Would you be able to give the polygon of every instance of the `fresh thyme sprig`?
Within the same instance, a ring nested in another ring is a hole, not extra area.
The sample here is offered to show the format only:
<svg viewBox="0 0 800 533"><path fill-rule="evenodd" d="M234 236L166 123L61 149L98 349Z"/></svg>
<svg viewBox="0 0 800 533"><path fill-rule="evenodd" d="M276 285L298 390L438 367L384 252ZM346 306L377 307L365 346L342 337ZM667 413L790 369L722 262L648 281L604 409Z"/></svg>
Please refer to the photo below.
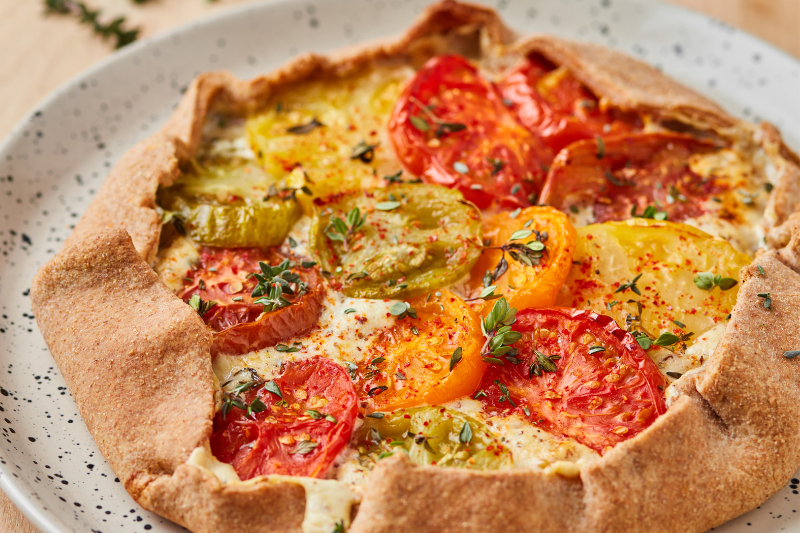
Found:
<svg viewBox="0 0 800 533"><path fill-rule="evenodd" d="M428 118L431 122L437 126L434 136L438 139L447 134L454 133L466 129L466 125L461 123L451 123L445 122L440 119L432 112L433 106L426 106L416 98L412 96L409 100L422 111ZM409 119L413 127L419 131L424 133L431 130L431 124L424 118L414 115L409 115Z"/></svg>
<svg viewBox="0 0 800 533"><path fill-rule="evenodd" d="M630 213L632 218L638 218L651 219L655 220L662 221L668 220L668 213L664 211L659 210L657 207L652 205L646 206L642 214L637 214L637 205L633 205Z"/></svg>
<svg viewBox="0 0 800 533"><path fill-rule="evenodd" d="M246 416L249 417L253 414L265 411L267 407L259 397L257 396L248 404L239 396L251 389L259 387L265 384L264 380L251 370L251 374L252 380L240 383L229 392L223 392L221 411L224 420L233 407L246 410Z"/></svg>
<svg viewBox="0 0 800 533"><path fill-rule="evenodd" d="M198 294L194 294L187 303L193 309L202 317L218 302L212 301L206 301L202 300Z"/></svg>
<svg viewBox="0 0 800 533"><path fill-rule="evenodd" d="M93 31L104 38L112 37L116 40L115 48L119 49L135 41L139 35L140 29L136 28L129 29L124 27L126 17L118 17L105 24L100 21L101 10L91 10L83 2L74 0L44 0L46 13L77 16L80 22L91 26ZM135 3L142 3L140 0Z"/></svg>
<svg viewBox="0 0 800 533"><path fill-rule="evenodd" d="M355 207L347 214L347 222L338 217L333 217L326 229L325 233L329 239L342 242L345 251L349 251L348 246L348 241L358 230L362 228L366 220L366 214L362 215L359 208Z"/></svg>
<svg viewBox="0 0 800 533"><path fill-rule="evenodd" d="M308 286L297 273L290 271L296 265L291 261L287 259L273 267L263 262L259 262L261 273L254 273L253 277L259 282L250 294L255 299L254 304L264 304L264 312L270 312L291 305L290 301L285 298L282 294L301 295L308 291Z"/></svg>
<svg viewBox="0 0 800 533"><path fill-rule="evenodd" d="M414 319L418 318L416 310L412 307L406 302L395 302L389 307L389 312L392 316L396 316L399 321L407 317Z"/></svg>
<svg viewBox="0 0 800 533"><path fill-rule="evenodd" d="M512 399L508 387L504 383L499 380L494 380L494 382L498 387L501 393L501 395L498 401L501 403L507 401L511 406L516 407L515 403Z"/></svg>
<svg viewBox="0 0 800 533"><path fill-rule="evenodd" d="M494 296L493 291L488 290L492 284L505 274L509 266L505 256L506 252L514 260L526 266L541 265L541 260L547 252L545 241L550 237L546 231L540 232L536 230L520 229L513 233L506 244L493 247L486 245L485 249L501 250L502 254L501 258L493 271L487 271L483 278L486 295L490 298ZM535 238L526 243L512 242L524 240L532 236Z"/></svg>
<svg viewBox="0 0 800 533"><path fill-rule="evenodd" d="M620 285L615 292L616 293L624 292L629 289L636 294L641 296L641 293L639 289L636 284L643 274L644 273L639 273L633 280L628 282L622 283Z"/></svg>
<svg viewBox="0 0 800 533"><path fill-rule="evenodd" d="M531 379L535 376L540 378L543 374L543 372L548 372L553 373L557 371L555 361L560 359L561 355L553 355L547 356L537 350L534 350L536 357L530 365L528 374Z"/></svg>
<svg viewBox="0 0 800 533"><path fill-rule="evenodd" d="M495 303L492 310L481 322L483 333L487 340L481 350L482 361L503 366L507 361L513 364L518 364L522 362L518 357L519 351L511 346L522 337L521 333L512 330L511 326L515 323L517 310L509 306L507 300L501 297Z"/></svg>

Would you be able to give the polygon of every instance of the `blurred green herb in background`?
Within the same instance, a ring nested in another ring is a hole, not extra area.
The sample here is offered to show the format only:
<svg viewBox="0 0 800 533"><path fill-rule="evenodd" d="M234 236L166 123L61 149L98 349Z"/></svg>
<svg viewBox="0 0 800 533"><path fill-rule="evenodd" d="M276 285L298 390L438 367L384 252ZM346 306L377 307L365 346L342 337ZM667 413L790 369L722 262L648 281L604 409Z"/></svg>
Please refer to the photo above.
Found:
<svg viewBox="0 0 800 533"><path fill-rule="evenodd" d="M105 24L100 21L101 9L92 10L82 2L73 0L44 0L46 13L52 14L71 15L77 17L80 22L91 26L93 31L104 38L112 37L116 40L115 48L119 49L133 42L137 39L140 29L136 28L128 29L124 27L126 17L118 17ZM141 4L148 0L133 0L134 3Z"/></svg>

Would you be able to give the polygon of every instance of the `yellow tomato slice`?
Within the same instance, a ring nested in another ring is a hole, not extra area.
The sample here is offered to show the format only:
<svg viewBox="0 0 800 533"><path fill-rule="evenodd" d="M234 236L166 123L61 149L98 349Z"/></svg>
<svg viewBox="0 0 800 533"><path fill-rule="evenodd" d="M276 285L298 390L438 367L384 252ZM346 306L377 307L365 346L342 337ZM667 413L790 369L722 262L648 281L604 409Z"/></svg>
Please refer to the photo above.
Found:
<svg viewBox="0 0 800 533"><path fill-rule="evenodd" d="M694 332L687 345L727 317L736 302L738 284L724 291L719 287L704 291L693 282L699 273L708 272L738 281L741 268L751 262L750 257L737 251L727 242L684 224L638 219L579 227L573 266L556 302L556 306L590 309L613 317L620 326L644 330L654 338L666 331L677 335ZM637 320L639 313L638 304L642 305L641 320ZM629 284L640 275L633 288Z"/></svg>
<svg viewBox="0 0 800 533"><path fill-rule="evenodd" d="M445 403L473 392L479 383L486 366L479 355L484 341L481 331L480 319L467 303L449 291L441 290L428 297L417 297L407 302L418 318L406 316L393 327L383 331L371 348L369 358L359 367L356 388L360 398L369 400L372 409L384 411L407 407ZM452 357L455 351L460 348L460 359Z"/></svg>
<svg viewBox="0 0 800 533"><path fill-rule="evenodd" d="M294 83L271 95L269 104L263 112L248 119L247 128L249 143L266 173L277 180L285 179L288 187L297 188L307 184L313 196L302 194L296 196L308 214L313 214L311 199L345 191L376 187L385 184L381 177L397 173L400 168L388 138L387 125L392 108L399 95L402 83L414 72L404 67L379 67L340 78Z"/></svg>
<svg viewBox="0 0 800 533"><path fill-rule="evenodd" d="M490 240L489 247L498 247L510 243L524 244L535 239L535 233L525 238L509 241L513 234L521 230L538 231L540 235L548 234L544 243L545 249L538 265L528 266L515 260L506 252L507 271L489 284L497 286L494 293L504 295L510 306L520 309L548 307L552 306L570 270L575 247L576 233L568 218L561 212L551 207L527 207L512 218L513 212L502 212L484 220L484 238ZM467 290L471 298L476 298L484 288L484 275L494 273L503 256L503 250L485 249L473 268ZM490 311L494 303L490 300L483 303L479 314L484 315Z"/></svg>

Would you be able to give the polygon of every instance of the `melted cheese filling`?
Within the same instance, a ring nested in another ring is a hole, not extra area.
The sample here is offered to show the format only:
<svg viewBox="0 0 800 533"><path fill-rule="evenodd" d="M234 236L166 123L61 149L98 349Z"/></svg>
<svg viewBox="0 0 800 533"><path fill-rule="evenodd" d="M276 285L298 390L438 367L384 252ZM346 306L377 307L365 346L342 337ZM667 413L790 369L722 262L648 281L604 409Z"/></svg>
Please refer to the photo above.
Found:
<svg viewBox="0 0 800 533"><path fill-rule="evenodd" d="M344 366L346 362L360 363L367 354L367 349L379 330L390 327L394 324L395 319L389 312L389 308L397 300L369 300L348 297L341 293L329 289L323 303L323 309L317 325L309 334L285 342L286 345L295 347L299 351L290 353L278 351L275 347L270 347L243 355L217 355L213 362L214 371L220 381L224 383L242 369L247 367L255 369L266 380L280 375L281 362L300 360L316 356L324 356Z"/></svg>
<svg viewBox="0 0 800 533"><path fill-rule="evenodd" d="M463 398L447 403L446 407L465 413L487 424L492 431L499 435L513 455L513 467L517 469L542 469L547 473L558 474L568 477L579 476L580 465L586 464L599 458L599 453L571 439L560 437L544 431L515 415L504 417L490 416L483 412L481 402L468 398Z"/></svg>
<svg viewBox="0 0 800 533"><path fill-rule="evenodd" d="M184 237L178 236L165 248L159 250L154 267L155 271L166 285L175 293L179 292L183 287L183 279L188 271L199 261L199 253L197 248L188 238Z"/></svg>
<svg viewBox="0 0 800 533"><path fill-rule="evenodd" d="M302 528L303 533L329 533L335 530L339 523L346 529L350 524L351 511L353 504L357 502L356 495L344 485L337 481L302 477L275 475L261 476L242 482L231 465L218 461L209 451L202 447L197 447L191 454L187 463L198 467L212 474L224 484L237 485L243 485L259 483L266 479L272 483L290 483L302 486L305 491L306 498L305 513Z"/></svg>
<svg viewBox="0 0 800 533"><path fill-rule="evenodd" d="M727 184L731 190L704 202L702 207L708 211L699 217L682 221L712 235L726 240L739 251L751 255L764 244L764 234L761 222L769 197L764 185L768 182L766 171L761 171L752 163L745 161L737 151L725 149L711 154L695 155L690 158L689 165L691 170L704 178L716 177L719 182Z"/></svg>

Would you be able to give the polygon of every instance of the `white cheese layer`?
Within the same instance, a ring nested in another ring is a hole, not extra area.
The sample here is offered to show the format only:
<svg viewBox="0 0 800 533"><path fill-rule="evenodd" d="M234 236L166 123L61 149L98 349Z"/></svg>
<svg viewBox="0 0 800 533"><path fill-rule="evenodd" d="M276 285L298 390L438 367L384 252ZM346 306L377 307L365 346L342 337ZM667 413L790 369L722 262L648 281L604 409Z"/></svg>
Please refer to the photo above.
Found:
<svg viewBox="0 0 800 533"><path fill-rule="evenodd" d="M192 452L186 464L192 464L210 472L223 483L229 483L240 482L240 478L234 469L230 464L224 463L216 459L210 451L203 447L197 447Z"/></svg>
<svg viewBox="0 0 800 533"><path fill-rule="evenodd" d="M559 437L542 430L516 415L506 417L488 416L483 412L481 402L468 398L463 398L446 404L444 406L459 411L487 424L492 432L498 435L511 452L513 457L513 468L518 469L541 469L550 474L557 474L567 477L579 476L581 466L599 459L597 452L571 439Z"/></svg>
<svg viewBox="0 0 800 533"><path fill-rule="evenodd" d="M299 360L315 356L323 356L333 360L342 365L346 362L360 363L366 356L369 346L380 330L394 325L395 319L389 312L389 308L396 300L375 300L352 298L335 291L328 291L323 304L323 309L317 326L307 335L284 342L286 346L297 348L298 352L281 352L275 347L270 347L243 355L232 356L220 355L216 356L213 364L215 373L221 382L226 382L237 372L243 368L248 367L255 369L265 380L280 375L281 362Z"/></svg>
<svg viewBox="0 0 800 533"><path fill-rule="evenodd" d="M242 482L231 465L220 462L205 447L197 447L191 454L187 462L209 472L219 479L223 484L250 484L260 482L265 479L273 483L293 483L303 487L306 495L305 513L302 528L303 533L331 533L340 522L345 529L350 525L351 506L358 501L356 497L347 486L335 480L327 480L303 477L277 475L261 476Z"/></svg>
<svg viewBox="0 0 800 533"><path fill-rule="evenodd" d="M351 508L359 499L353 494L345 484L335 480L288 476L269 475L270 481L292 483L300 485L305 489L306 497L305 515L302 525L302 533L330 533L336 529L339 523L346 530L350 524Z"/></svg>
<svg viewBox="0 0 800 533"><path fill-rule="evenodd" d="M199 260L199 253L195 245L186 237L178 236L170 243L168 247L160 249L155 262L154 269L161 279L175 294L183 288L183 279L187 273Z"/></svg>
<svg viewBox="0 0 800 533"><path fill-rule="evenodd" d="M199 152L199 157L218 157L228 159L238 158L248 160L256 160L255 155L250 146L248 141L245 127L246 123L245 119L227 117L213 116L207 119L203 128L201 146Z"/></svg>

